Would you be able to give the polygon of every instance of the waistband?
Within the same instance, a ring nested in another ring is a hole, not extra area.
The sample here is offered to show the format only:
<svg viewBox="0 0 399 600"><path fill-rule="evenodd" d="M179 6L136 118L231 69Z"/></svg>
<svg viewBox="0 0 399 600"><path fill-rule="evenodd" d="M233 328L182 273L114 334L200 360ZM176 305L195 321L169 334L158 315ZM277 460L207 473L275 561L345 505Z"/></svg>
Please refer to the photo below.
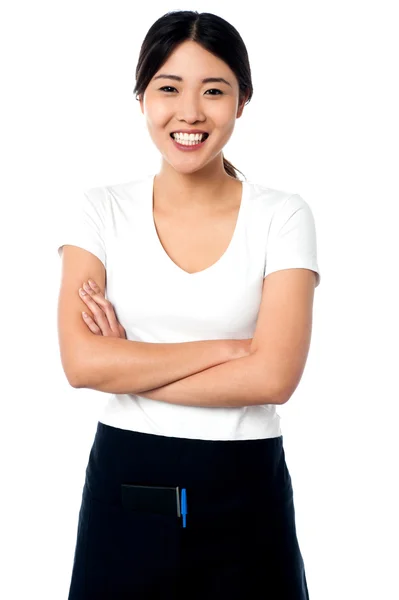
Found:
<svg viewBox="0 0 399 600"><path fill-rule="evenodd" d="M173 517L189 524L224 523L232 518L252 522L252 518L262 518L271 511L281 510L292 501L293 494L290 475L286 465L282 437L251 440L201 440L160 436L116 428L99 422L87 466L85 484L91 496L110 505L124 506L124 510L141 510Z"/></svg>

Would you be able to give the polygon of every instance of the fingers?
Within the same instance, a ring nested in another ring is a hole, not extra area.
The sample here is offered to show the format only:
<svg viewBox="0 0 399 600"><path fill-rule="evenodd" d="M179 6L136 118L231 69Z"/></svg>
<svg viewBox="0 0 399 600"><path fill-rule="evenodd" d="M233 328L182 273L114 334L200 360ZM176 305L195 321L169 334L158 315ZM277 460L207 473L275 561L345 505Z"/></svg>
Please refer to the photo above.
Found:
<svg viewBox="0 0 399 600"><path fill-rule="evenodd" d="M101 291L99 287L94 281L94 280L89 279L88 282L89 286L96 292L101 293Z"/></svg>
<svg viewBox="0 0 399 600"><path fill-rule="evenodd" d="M101 329L100 329L90 316L86 313L82 312L82 316L85 322L89 328L94 334L98 335L102 335Z"/></svg>
<svg viewBox="0 0 399 600"><path fill-rule="evenodd" d="M104 297L99 287L93 282L91 286L84 282L83 286L85 294L82 293L82 288L79 289L80 296L85 303L92 312L96 322L104 335L110 334L111 332L118 335L119 331L118 323L114 311L112 304L106 299Z"/></svg>

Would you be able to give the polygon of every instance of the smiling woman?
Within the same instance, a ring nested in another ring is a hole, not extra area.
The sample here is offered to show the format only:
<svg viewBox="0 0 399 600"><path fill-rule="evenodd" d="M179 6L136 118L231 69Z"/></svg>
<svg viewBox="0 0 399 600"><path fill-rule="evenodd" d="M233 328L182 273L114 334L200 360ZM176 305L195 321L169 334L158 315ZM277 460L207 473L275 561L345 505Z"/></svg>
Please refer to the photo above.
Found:
<svg viewBox="0 0 399 600"><path fill-rule="evenodd" d="M150 137L161 155L161 172L123 183L86 189L76 212L64 226L58 249L63 262L59 323L63 362L70 383L109 394L100 418L87 465L78 526L69 600L110 600L115 598L220 599L267 597L280 600L309 599L304 564L296 533L292 483L286 462L277 407L290 399L301 379L309 349L314 291L320 280L316 247L316 229L311 209L302 196L238 178L235 167L225 159L222 152L253 93L247 49L237 29L217 15L180 10L163 15L148 29L137 62L135 89ZM90 277L97 284L80 297L78 291ZM91 318L83 320L81 313L85 308Z"/></svg>
<svg viewBox="0 0 399 600"><path fill-rule="evenodd" d="M230 177L237 178L236 169L220 152L232 134L236 119L241 117L245 104L251 100L253 92L250 68L245 45L239 34L233 34L228 23L219 17L220 22L215 31L216 35L213 39L205 29L211 21L215 22L217 18L208 12L199 16L184 38L165 36L161 33L158 39L151 34L151 27L142 45L136 73L137 80L134 92L143 112L147 118L147 126L153 140L162 152L161 140L166 127L172 123L167 131L205 131L212 135L206 155L204 144L194 148L205 151L196 159L203 163L216 156L223 161L224 172ZM185 121L203 121L206 126L197 128L187 127L175 121L187 111ZM167 14L175 19L176 27L182 26L190 11L181 11ZM162 60L159 56L159 39L165 49L168 45L167 60ZM187 147L183 148L175 143L175 149L187 151ZM159 81L167 81L168 85L159 86ZM235 37L233 45L230 35Z"/></svg>

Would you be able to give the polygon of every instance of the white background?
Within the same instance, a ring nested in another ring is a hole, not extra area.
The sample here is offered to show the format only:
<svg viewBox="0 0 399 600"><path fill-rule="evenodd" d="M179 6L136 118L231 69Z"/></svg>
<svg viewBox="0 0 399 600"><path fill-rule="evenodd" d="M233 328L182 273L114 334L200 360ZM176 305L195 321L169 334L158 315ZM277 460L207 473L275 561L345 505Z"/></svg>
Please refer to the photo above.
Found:
<svg viewBox="0 0 399 600"><path fill-rule="evenodd" d="M138 3L124 1L14 2L1 10L1 253L2 281L1 438L1 597L7 600L26 598L67 599L85 470L100 411L108 396L92 390L70 388L62 369L57 335L57 306L61 271L56 224L60 209L85 188L124 182L158 170L161 156L148 135L139 104L133 96L134 74L142 40L153 22L168 11L179 9L214 12L236 26L247 46L255 91L223 153L249 180L301 195L309 204L315 216L321 284L315 291L312 343L303 379L289 403L279 408L287 461L294 489L298 540L303 554L311 600L399 599L398 567L398 382L398 166L398 67L397 2L342 1L208 2L176 6L166 2Z"/></svg>

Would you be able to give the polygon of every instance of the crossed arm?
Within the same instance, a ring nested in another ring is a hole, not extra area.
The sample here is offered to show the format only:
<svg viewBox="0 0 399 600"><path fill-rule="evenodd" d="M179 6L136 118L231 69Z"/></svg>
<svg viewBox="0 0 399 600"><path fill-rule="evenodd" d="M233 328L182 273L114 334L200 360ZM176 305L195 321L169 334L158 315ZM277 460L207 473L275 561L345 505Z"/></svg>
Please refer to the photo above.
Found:
<svg viewBox="0 0 399 600"><path fill-rule="evenodd" d="M299 383L304 370L310 345L312 326L312 315L315 281L315 271L300 267L273 272L264 280L262 298L250 354L244 357L236 358L162 387L140 394L149 398L169 402L194 406L219 406L232 407L267 404L283 404L291 397Z"/></svg>
<svg viewBox="0 0 399 600"><path fill-rule="evenodd" d="M141 396L170 403L191 406L229 407L270 404L283 404L289 399L299 383L305 366L310 344L312 325L312 314L315 279L315 271L299 267L277 271L264 279L261 304L258 315L256 328L249 355L232 359L161 387L139 392Z"/></svg>
<svg viewBox="0 0 399 600"><path fill-rule="evenodd" d="M262 367L259 362L258 353L254 352L247 356L233 359L167 385L138 394L151 399L189 406L224 407L237 407L264 404L279 404L278 398L271 385L265 383L266 377L262 372Z"/></svg>

